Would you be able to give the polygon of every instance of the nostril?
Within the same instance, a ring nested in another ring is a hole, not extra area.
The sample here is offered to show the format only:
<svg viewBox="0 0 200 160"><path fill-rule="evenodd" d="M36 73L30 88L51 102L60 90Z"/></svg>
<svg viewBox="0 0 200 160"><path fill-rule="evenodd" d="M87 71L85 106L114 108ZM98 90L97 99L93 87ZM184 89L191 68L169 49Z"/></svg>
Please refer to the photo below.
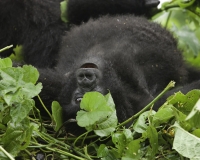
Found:
<svg viewBox="0 0 200 160"><path fill-rule="evenodd" d="M85 76L88 80L93 81L97 78L96 77L95 74L90 73L86 73Z"/></svg>
<svg viewBox="0 0 200 160"><path fill-rule="evenodd" d="M81 79L82 79L86 76L84 74L80 74L77 76Z"/></svg>

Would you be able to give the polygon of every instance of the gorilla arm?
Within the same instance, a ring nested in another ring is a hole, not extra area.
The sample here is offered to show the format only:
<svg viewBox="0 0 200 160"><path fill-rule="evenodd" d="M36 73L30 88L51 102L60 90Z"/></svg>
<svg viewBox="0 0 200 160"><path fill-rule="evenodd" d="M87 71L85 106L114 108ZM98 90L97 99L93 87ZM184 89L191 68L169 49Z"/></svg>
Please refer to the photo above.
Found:
<svg viewBox="0 0 200 160"><path fill-rule="evenodd" d="M39 95L41 98L44 104L47 108L49 110L50 110L52 101L57 101L58 99L59 93L60 95L61 90L65 84L64 84L66 80L66 76L65 76L57 71L56 71L52 69L38 69L40 76L38 81L42 83L43 86L42 91ZM41 106L40 108L41 104L36 98L36 106L41 110L42 107ZM42 111L41 111L42 113L44 112Z"/></svg>

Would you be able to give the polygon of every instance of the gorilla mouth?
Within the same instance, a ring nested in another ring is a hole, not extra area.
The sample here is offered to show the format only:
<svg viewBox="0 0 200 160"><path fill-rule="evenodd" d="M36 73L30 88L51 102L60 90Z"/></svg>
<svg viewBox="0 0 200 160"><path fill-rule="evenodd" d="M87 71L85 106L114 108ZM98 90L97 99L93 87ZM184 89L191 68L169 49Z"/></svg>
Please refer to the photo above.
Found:
<svg viewBox="0 0 200 160"><path fill-rule="evenodd" d="M75 99L76 103L80 103L83 97L78 97Z"/></svg>

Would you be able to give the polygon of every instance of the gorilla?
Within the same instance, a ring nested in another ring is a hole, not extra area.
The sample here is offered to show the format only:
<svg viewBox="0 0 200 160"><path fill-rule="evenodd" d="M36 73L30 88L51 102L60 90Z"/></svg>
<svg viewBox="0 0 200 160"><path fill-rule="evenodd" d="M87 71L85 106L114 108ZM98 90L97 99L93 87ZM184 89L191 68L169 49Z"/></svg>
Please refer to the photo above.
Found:
<svg viewBox="0 0 200 160"><path fill-rule="evenodd" d="M80 110L80 102L84 94L91 91L97 91L105 95L110 91L116 106L118 121L122 122L140 110L165 88L166 85L172 80L176 81L177 86L186 86L181 89L184 93L195 88L200 88L200 81L199 79L200 71L187 65L184 61L181 53L177 48L177 42L169 32L162 28L157 24L150 22L146 19L141 17L136 17L132 15L123 15L119 16L105 16L96 20L92 20L80 26L75 26L63 37L62 44L59 55L58 63L54 69L40 69L40 80L44 86L41 96L46 105L49 106L52 100L58 100L63 108L63 115L64 121L76 117L76 113ZM66 130L74 134L79 134L80 128L73 124L68 124Z"/></svg>
<svg viewBox="0 0 200 160"><path fill-rule="evenodd" d="M57 63L58 54L61 42L61 38L65 32L70 29L69 24L81 24L81 22L87 21L90 17L97 18L102 15L109 14L124 14L128 13L140 15L143 14L147 14L150 8L157 5L158 0L122 0L124 1L118 0L68 0L66 13L69 23L65 24L65 23L61 21L60 14L60 3L62 0L2 0L0 3L0 49L12 44L13 44L13 47L1 53L1 57L5 57L9 56L13 52L13 48L17 45L23 45L23 58L26 64L31 64L37 67L44 68L48 67L53 68Z"/></svg>

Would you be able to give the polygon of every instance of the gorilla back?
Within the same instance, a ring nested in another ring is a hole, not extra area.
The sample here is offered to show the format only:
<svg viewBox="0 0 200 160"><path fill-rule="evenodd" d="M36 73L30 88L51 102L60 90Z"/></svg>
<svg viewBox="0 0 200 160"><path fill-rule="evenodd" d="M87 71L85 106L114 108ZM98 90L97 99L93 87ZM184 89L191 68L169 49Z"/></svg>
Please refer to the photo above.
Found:
<svg viewBox="0 0 200 160"><path fill-rule="evenodd" d="M63 108L64 114L64 119L75 118L76 113L79 109L80 100L87 91L97 91L105 94L110 91L116 105L117 115L120 122L124 121L142 108L151 100L172 80L176 81L178 85L184 85L187 81L188 77L187 68L183 61L181 53L177 49L177 44L175 40L167 30L161 28L158 24L150 22L143 18L131 16L103 17L97 20L90 20L89 22L78 27L74 27L64 38L62 44L59 61L55 71L49 71L41 72L41 76L48 76L53 78L46 78L46 80L43 84L48 92L42 94L54 93L54 100L56 95ZM52 81L57 81L56 89L51 86ZM60 90L55 91L58 87Z"/></svg>

